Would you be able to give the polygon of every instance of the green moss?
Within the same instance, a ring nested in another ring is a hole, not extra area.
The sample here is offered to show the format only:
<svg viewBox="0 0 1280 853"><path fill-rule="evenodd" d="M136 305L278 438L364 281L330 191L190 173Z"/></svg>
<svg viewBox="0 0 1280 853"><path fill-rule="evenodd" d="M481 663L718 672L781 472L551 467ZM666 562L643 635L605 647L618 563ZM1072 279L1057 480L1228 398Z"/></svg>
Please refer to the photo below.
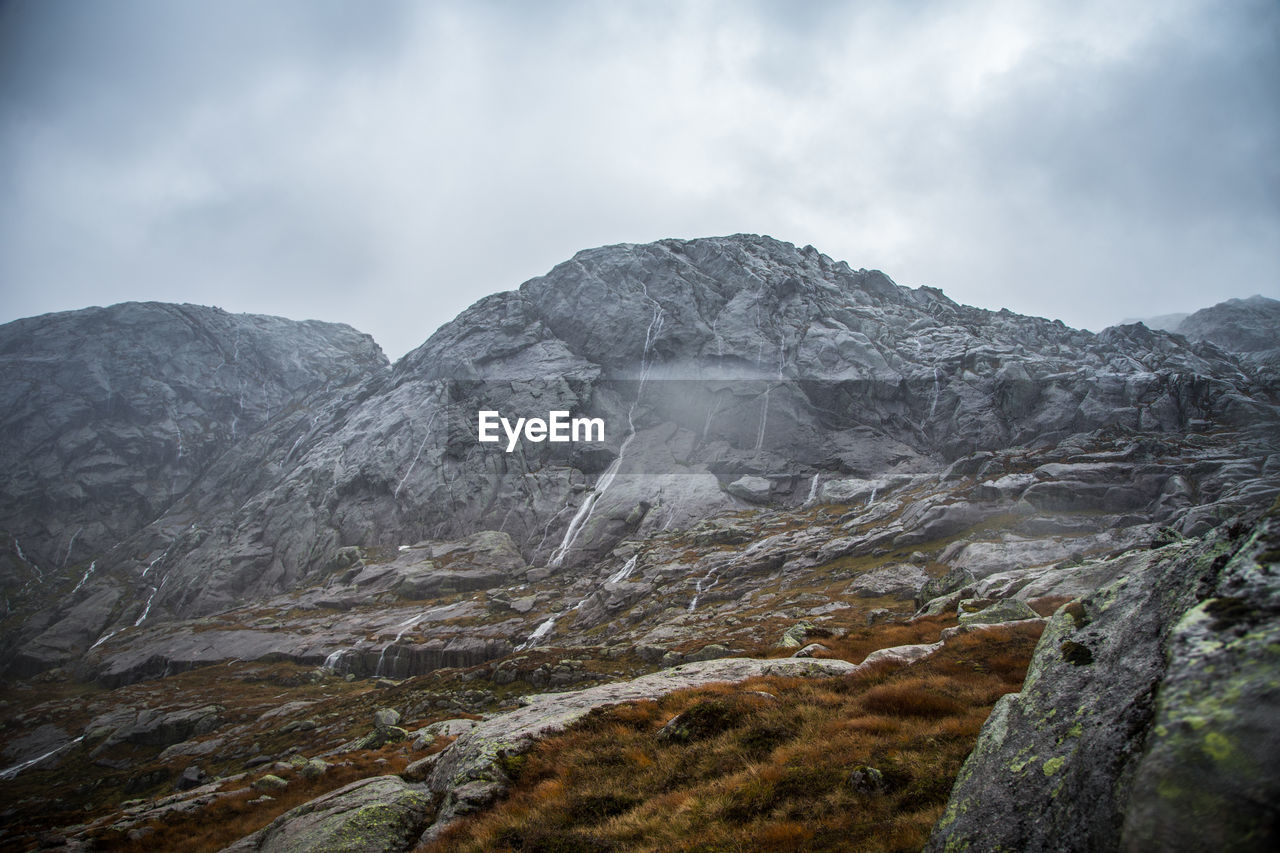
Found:
<svg viewBox="0 0 1280 853"><path fill-rule="evenodd" d="M1220 762L1229 759L1235 751L1234 746L1225 735L1215 731L1207 734L1204 739L1204 749L1214 759Z"/></svg>
<svg viewBox="0 0 1280 853"><path fill-rule="evenodd" d="M1022 773L1027 767L1036 763L1039 759L1033 755L1020 760L1016 759L1008 765L1011 772L1018 774Z"/></svg>
<svg viewBox="0 0 1280 853"><path fill-rule="evenodd" d="M1066 662L1076 666L1085 666L1093 663L1094 659L1092 651L1085 645L1069 640L1061 642L1060 648L1063 658Z"/></svg>
<svg viewBox="0 0 1280 853"><path fill-rule="evenodd" d="M1065 762L1065 758L1060 756L1047 760L1042 767L1042 771L1046 777L1050 777L1056 774L1061 768Z"/></svg>

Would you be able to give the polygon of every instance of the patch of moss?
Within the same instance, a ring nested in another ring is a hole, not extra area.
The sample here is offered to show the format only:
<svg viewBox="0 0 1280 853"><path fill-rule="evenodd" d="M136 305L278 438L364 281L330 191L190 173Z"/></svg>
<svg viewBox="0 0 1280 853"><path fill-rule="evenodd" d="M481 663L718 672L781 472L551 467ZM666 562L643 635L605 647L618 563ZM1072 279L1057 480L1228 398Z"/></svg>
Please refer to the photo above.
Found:
<svg viewBox="0 0 1280 853"><path fill-rule="evenodd" d="M1091 664L1095 661L1092 652L1086 645L1069 640L1061 642L1060 648L1063 658L1066 662L1075 666L1082 666Z"/></svg>
<svg viewBox="0 0 1280 853"><path fill-rule="evenodd" d="M1257 615L1254 608L1245 600L1237 597L1214 598L1205 604L1205 612L1214 618L1211 628L1216 631L1222 631L1240 624L1252 624L1256 619Z"/></svg>

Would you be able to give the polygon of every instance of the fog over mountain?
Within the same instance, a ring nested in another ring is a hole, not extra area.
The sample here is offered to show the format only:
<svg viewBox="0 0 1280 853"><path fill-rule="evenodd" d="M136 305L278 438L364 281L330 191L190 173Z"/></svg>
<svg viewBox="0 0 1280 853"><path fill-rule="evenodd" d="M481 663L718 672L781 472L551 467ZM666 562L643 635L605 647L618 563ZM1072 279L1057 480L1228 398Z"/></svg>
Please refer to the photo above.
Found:
<svg viewBox="0 0 1280 853"><path fill-rule="evenodd" d="M588 248L517 288L482 298L392 365L370 337L348 326L162 303L132 303L31 317L0 326L3 642L8 844L48 837L70 850L196 837L233 801L250 810L239 834L200 842L240 850L317 849L359 829L371 850L489 846L486 826L627 848L592 812L553 828L503 815L531 783L520 756L595 708L630 706L646 749L715 749L725 738L782 738L752 760L780 762L822 741L807 728L775 721L741 690L808 707L796 691L829 689L898 720L959 719L916 743L956 742L964 769L912 771L871 740L856 769L815 759L801 768L935 850L993 839L1012 849L1130 849L1184 844L1265 849L1275 834L1267 804L1280 786L1268 723L1280 702L1270 650L1280 639L1276 497L1280 496L1280 302L1255 295L1195 311L1171 333L1132 323L1089 333L1053 320L976 307L768 236L740 235ZM482 411L515 421L596 418L604 433L555 442L532 426L494 443L478 440ZM730 811L697 831L744 845L782 831L772 813ZM832 816L813 820L808 849L837 849L851 831ZM695 703L646 735L646 702ZM815 791L775 787L771 795L799 809ZM641 821L649 793L608 806ZM962 686L975 673L1005 672L1000 688ZM390 805L372 825L359 815L371 799ZM698 699L707 683L731 685L722 699ZM933 699L901 699L928 682Z"/></svg>

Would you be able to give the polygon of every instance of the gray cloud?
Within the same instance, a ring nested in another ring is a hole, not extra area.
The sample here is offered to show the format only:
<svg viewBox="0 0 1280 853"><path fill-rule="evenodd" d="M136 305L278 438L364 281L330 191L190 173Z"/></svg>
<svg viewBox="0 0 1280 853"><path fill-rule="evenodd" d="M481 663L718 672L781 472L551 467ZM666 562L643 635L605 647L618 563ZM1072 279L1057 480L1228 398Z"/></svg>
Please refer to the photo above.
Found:
<svg viewBox="0 0 1280 853"><path fill-rule="evenodd" d="M577 250L604 243L751 231L813 245L856 266L880 267L904 284L940 286L959 301L1056 317L1095 329L1124 317L1193 309L1232 296L1278 292L1280 274L1280 10L1271 2L1040 3L998 2L403 3L301 2L197 4L39 0L0 5L0 319L130 299L161 299L350 322L399 355L475 299L542 273Z"/></svg>

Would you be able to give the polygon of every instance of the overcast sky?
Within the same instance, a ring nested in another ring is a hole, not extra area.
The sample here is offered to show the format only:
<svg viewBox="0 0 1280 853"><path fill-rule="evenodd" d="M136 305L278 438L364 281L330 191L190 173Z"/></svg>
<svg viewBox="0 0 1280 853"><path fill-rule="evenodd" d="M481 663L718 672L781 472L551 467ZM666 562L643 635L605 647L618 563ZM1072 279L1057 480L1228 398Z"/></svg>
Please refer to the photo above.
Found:
<svg viewBox="0 0 1280 853"><path fill-rule="evenodd" d="M902 285L935 285L960 302L1051 317L1096 330L1123 318L1192 310L1233 296L1280 295L1280 4L1274 0L765 2L237 2L0 0L0 320L127 300L186 301L241 311L346 322L371 334L395 359L476 299L544 273L580 249L610 243L754 232L813 246L854 266L882 269Z"/></svg>

